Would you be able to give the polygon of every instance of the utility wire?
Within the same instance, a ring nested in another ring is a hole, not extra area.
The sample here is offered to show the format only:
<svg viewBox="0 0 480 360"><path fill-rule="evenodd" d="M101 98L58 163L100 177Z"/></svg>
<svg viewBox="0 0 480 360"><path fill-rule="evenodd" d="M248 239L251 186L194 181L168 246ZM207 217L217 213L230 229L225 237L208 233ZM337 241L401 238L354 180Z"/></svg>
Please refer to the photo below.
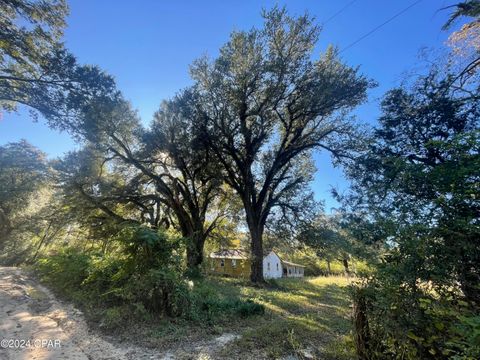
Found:
<svg viewBox="0 0 480 360"><path fill-rule="evenodd" d="M322 23L325 25L326 24L335 18L339 15L354 3L359 0L352 0L339 10L331 16L326 20Z"/></svg>
<svg viewBox="0 0 480 360"><path fill-rule="evenodd" d="M407 11L419 3L424 0L418 0L413 3L399 12L394 15L390 18L373 29L356 40L338 52L342 53L349 49L361 41L375 32Z"/></svg>

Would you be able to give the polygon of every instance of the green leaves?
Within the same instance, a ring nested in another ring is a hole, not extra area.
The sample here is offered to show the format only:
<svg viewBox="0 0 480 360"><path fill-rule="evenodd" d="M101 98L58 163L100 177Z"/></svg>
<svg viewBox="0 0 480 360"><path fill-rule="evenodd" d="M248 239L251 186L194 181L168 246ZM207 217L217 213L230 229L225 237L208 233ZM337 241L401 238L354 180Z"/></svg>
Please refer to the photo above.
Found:
<svg viewBox="0 0 480 360"><path fill-rule="evenodd" d="M18 105L26 105L32 110L32 114L37 117L39 113L45 117L50 126L76 134L78 128L75 123L77 117L93 97L107 97L116 92L113 78L94 66L83 66L77 63L75 57L64 48L61 38L68 9L64 0L43 1L39 0L30 1L22 0L18 1L6 0L0 3L0 10L2 14L0 21L0 109L15 111Z"/></svg>
<svg viewBox="0 0 480 360"><path fill-rule="evenodd" d="M31 214L27 214L26 210L32 203L32 196L37 193L47 181L49 173L49 167L45 158L45 154L24 140L16 143L10 143L0 147L0 249L4 249L5 245L13 240L9 237L14 230L21 227ZM20 248L20 243L16 245Z"/></svg>
<svg viewBox="0 0 480 360"><path fill-rule="evenodd" d="M219 56L213 60L203 58L194 62L191 68L195 91L198 95L198 110L201 115L199 123L212 154L221 165L224 181L236 191L243 203L253 243L258 252L253 259L261 259L262 235L269 220L276 218L274 222L286 224L299 217L310 202L308 184L314 171L311 156L314 150L325 149L337 158L348 156L355 152L351 139L356 136L355 127L345 114L366 99L366 92L373 84L355 68L351 68L340 60L337 53L331 49L317 60L312 60L312 53L319 36L319 28L308 14L297 17L290 16L284 8L275 7L263 14L265 20L262 28L232 33L229 41L221 48ZM260 260L255 267L260 274L262 265Z"/></svg>
<svg viewBox="0 0 480 360"><path fill-rule="evenodd" d="M463 98L450 88L449 74L444 75L435 70L418 79L411 88L393 89L387 93L382 104L383 113L378 126L373 132L369 148L347 169L355 191L346 203L355 214L379 229L385 252L384 261L376 266L376 271L366 286L370 289L366 314L370 328L370 342L373 357L379 352L391 354L391 358L473 359L478 357L478 347L468 333L455 330L463 323L459 316L469 317L477 312L480 302L479 273L480 253L480 203L477 198L480 169L479 109L475 101ZM471 92L472 97L479 96L477 87ZM368 227L363 233L370 234ZM470 306L461 306L464 301Z"/></svg>

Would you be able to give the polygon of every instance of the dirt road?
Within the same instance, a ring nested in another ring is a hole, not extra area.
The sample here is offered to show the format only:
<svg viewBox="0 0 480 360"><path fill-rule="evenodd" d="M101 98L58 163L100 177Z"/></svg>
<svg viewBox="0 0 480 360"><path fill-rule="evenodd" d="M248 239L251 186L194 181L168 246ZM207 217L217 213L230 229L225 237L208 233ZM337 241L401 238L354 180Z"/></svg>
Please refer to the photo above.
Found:
<svg viewBox="0 0 480 360"><path fill-rule="evenodd" d="M11 267L0 267L0 360L114 360L139 360L154 359L159 360L188 359L216 359L215 352L227 343L235 339L237 335L227 334L197 343L181 344L168 351L162 351L123 344L112 338L108 339L89 329L81 312L70 305L58 301L49 290L39 284L20 269Z"/></svg>

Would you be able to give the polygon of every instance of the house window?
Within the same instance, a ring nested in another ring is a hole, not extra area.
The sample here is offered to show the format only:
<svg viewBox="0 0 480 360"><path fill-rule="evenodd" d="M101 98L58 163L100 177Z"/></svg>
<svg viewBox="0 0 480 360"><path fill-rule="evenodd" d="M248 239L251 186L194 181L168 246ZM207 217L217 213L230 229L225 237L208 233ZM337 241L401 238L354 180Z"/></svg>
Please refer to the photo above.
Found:
<svg viewBox="0 0 480 360"><path fill-rule="evenodd" d="M267 266L267 270L270 271L270 264L268 261Z"/></svg>
<svg viewBox="0 0 480 360"><path fill-rule="evenodd" d="M279 265L277 262L276 267L277 272L279 269Z"/></svg>
<svg viewBox="0 0 480 360"><path fill-rule="evenodd" d="M232 260L232 267L234 267L235 268L237 264L236 259L232 259L231 262Z"/></svg>
<svg viewBox="0 0 480 360"><path fill-rule="evenodd" d="M291 272L291 268L289 268L288 271L291 276L292 270Z"/></svg>
<svg viewBox="0 0 480 360"><path fill-rule="evenodd" d="M220 264L221 267L224 267L225 265L225 260L223 259L221 259Z"/></svg>

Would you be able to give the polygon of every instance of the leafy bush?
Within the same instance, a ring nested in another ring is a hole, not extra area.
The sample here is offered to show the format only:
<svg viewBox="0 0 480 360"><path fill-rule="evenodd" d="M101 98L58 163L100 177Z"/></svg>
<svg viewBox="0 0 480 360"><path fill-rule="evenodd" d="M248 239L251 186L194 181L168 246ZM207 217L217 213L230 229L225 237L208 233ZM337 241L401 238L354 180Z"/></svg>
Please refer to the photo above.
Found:
<svg viewBox="0 0 480 360"><path fill-rule="evenodd" d="M355 316L354 314L358 354L360 358L373 359L382 359L386 358L397 359L455 359L472 360L480 358L480 318L475 310L475 306L464 301L457 297L442 297L430 289L418 287L414 292L408 285L400 286L394 286L381 283L376 279L371 279L365 284L354 289Z"/></svg>
<svg viewBox="0 0 480 360"><path fill-rule="evenodd" d="M251 299L248 299L244 302L238 302L237 305L237 310L236 310L240 316L244 318L255 315L263 315L265 311L265 309L263 305L256 303Z"/></svg>
<svg viewBox="0 0 480 360"><path fill-rule="evenodd" d="M67 294L75 292L81 285L88 275L88 271L91 264L91 257L88 255L79 253L76 249L68 248L46 258L39 259L36 265L36 268L41 275L43 281L52 286L60 293Z"/></svg>
<svg viewBox="0 0 480 360"><path fill-rule="evenodd" d="M119 234L117 239L123 246L122 251L116 254L102 255L94 252L82 253L76 249L70 248L38 261L36 265L36 269L40 275L42 280L53 287L56 291L79 303L88 303L92 308L98 306L115 308L127 304L141 304L144 308L153 313L164 313L168 315L179 315L188 306L186 284L180 277L180 266L175 254L178 243L177 239L170 238L162 231L156 232L152 230L138 226L126 226ZM108 319L115 317L115 309L105 313Z"/></svg>
<svg viewBox="0 0 480 360"><path fill-rule="evenodd" d="M76 303L98 320L108 329L115 329L123 322L131 320L149 321L158 316L181 317L200 322L207 321L226 316L236 316L245 317L264 313L264 307L250 299L242 300L235 298L220 298L214 288L202 285L202 280L198 279L197 284L187 281L178 256L178 239L173 239L162 232L155 232L150 229L129 226L123 229L117 239L123 247L121 252L108 255L102 255L94 252L82 253L76 249L70 248L37 262L36 268L42 280L60 294Z"/></svg>
<svg viewBox="0 0 480 360"><path fill-rule="evenodd" d="M127 309L123 306L116 306L114 307L108 308L104 311L103 318L103 326L108 329L113 329L118 327L122 325L122 323L126 320L126 316L124 316L128 313L128 309Z"/></svg>
<svg viewBox="0 0 480 360"><path fill-rule="evenodd" d="M213 318L221 315L225 316L226 315L236 314L243 318L255 315L264 315L265 309L263 305L256 303L251 299L243 300L221 299L209 298L201 300L197 304L197 309L206 314L207 319L213 319Z"/></svg>
<svg viewBox="0 0 480 360"><path fill-rule="evenodd" d="M214 286L206 280L196 282L193 288L192 295L192 306L189 316L191 320L212 322L218 319L239 316L243 318L258 315L263 315L265 311L264 306L255 302L253 299L242 299L236 294L221 294Z"/></svg>
<svg viewBox="0 0 480 360"><path fill-rule="evenodd" d="M150 269L144 274L134 274L125 285L121 295L126 302L141 302L147 310L153 313L160 314L165 314L169 316L179 316L188 313L190 305L190 293L186 281L180 277L180 273L165 269Z"/></svg>
<svg viewBox="0 0 480 360"><path fill-rule="evenodd" d="M457 354L452 357L454 359L480 359L480 316L477 314L471 314L467 315L457 315L457 321L451 329L454 336L450 339L447 345L456 350Z"/></svg>

